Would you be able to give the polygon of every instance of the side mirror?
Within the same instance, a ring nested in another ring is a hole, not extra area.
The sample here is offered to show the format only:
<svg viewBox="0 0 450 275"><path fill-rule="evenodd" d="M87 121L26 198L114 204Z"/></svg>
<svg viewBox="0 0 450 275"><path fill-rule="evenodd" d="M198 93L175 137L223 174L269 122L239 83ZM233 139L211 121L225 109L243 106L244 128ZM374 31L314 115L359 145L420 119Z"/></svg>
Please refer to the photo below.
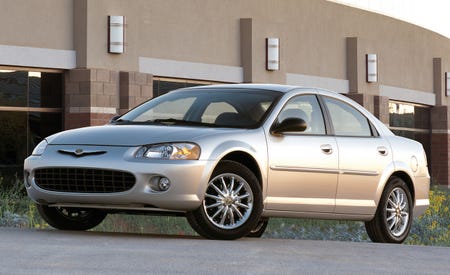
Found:
<svg viewBox="0 0 450 275"><path fill-rule="evenodd" d="M307 125L306 121L300 118L286 118L285 120L272 126L270 132L273 134L281 134L287 132L302 132L306 130L307 129Z"/></svg>

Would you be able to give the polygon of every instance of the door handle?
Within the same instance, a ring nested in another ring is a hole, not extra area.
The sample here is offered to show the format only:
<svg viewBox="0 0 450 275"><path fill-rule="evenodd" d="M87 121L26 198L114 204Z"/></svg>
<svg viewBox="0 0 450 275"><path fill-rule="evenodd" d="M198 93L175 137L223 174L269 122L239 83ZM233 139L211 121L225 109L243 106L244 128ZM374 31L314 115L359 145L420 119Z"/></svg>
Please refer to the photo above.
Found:
<svg viewBox="0 0 450 275"><path fill-rule="evenodd" d="M320 150L321 149L323 153L328 154L332 154L333 150L331 145L329 144L324 144L320 146Z"/></svg>
<svg viewBox="0 0 450 275"><path fill-rule="evenodd" d="M377 147L377 151L378 151L380 155L385 156L389 155L388 154L388 151L386 147L382 146L378 146L380 147Z"/></svg>

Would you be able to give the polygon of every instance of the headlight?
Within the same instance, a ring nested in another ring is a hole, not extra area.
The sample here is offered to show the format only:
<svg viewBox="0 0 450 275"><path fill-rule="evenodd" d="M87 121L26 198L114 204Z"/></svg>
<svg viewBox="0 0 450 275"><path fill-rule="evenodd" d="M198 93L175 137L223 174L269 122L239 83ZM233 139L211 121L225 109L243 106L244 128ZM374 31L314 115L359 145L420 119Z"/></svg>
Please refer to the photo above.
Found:
<svg viewBox="0 0 450 275"><path fill-rule="evenodd" d="M45 139L41 141L34 149L32 153L32 155L37 156L39 156L43 154L48 144L48 143Z"/></svg>
<svg viewBox="0 0 450 275"><path fill-rule="evenodd" d="M198 145L191 143L170 143L166 144L147 145L143 146L136 152L135 157L138 158L160 159L183 160L195 160L199 159L200 155L200 148Z"/></svg>

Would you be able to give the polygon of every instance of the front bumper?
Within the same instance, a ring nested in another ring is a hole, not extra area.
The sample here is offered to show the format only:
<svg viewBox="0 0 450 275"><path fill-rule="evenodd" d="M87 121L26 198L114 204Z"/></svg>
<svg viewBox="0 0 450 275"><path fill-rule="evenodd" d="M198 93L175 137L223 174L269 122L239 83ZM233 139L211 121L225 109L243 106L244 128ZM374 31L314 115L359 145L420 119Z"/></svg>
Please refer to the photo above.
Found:
<svg viewBox="0 0 450 275"><path fill-rule="evenodd" d="M25 160L24 166L26 190L30 198L39 204L68 206L142 210L155 209L179 211L188 211L198 208L203 200L203 195L214 164L210 161L192 160L161 160L135 159L134 154L139 147L82 146L84 150L101 150L107 153L100 155L88 155L80 157L74 155L62 154L57 150L75 150L81 146L49 145L42 156L31 156ZM40 188L35 182L35 170L39 168L61 168L59 167L105 169L110 170L125 171L135 175L136 183L130 190L116 193L79 193L50 191ZM150 180L156 176L169 178L171 185L167 191L160 192L151 188Z"/></svg>

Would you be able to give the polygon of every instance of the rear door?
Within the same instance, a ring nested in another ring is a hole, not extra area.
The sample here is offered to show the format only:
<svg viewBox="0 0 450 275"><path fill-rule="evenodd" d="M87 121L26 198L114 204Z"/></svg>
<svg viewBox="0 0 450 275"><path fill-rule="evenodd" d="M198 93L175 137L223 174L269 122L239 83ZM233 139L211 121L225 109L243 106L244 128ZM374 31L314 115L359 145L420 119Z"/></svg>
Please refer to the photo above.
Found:
<svg viewBox="0 0 450 275"><path fill-rule="evenodd" d="M376 206L375 201L375 195L383 170L387 168L392 162L392 154L388 141L378 135L374 127L366 117L354 107L347 103L334 98L324 96L322 97L329 114L339 150L339 175L337 192L335 213L340 214L371 214Z"/></svg>

